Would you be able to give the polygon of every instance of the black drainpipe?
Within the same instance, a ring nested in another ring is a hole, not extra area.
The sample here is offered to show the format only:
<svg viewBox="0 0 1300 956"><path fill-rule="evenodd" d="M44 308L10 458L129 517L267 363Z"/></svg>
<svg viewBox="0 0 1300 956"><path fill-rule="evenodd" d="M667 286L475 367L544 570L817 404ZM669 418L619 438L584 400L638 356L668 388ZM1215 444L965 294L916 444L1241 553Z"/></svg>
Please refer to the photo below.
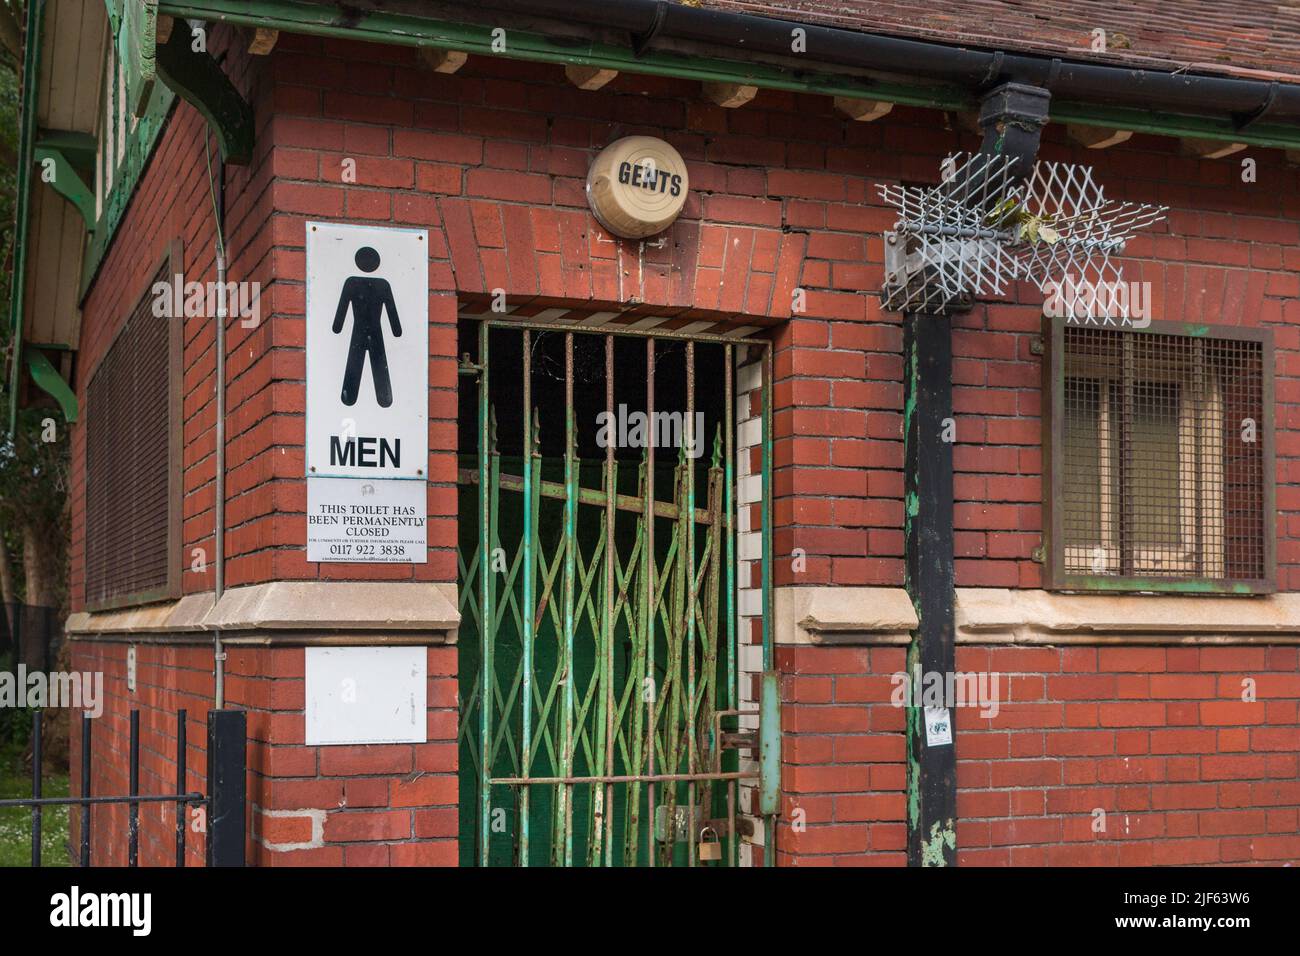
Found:
<svg viewBox="0 0 1300 956"><path fill-rule="evenodd" d="M735 53L748 53L780 58L797 67L802 58L791 54L791 31L797 27L806 32L807 59L801 63L909 77L923 83L953 84L980 93L1002 82L1012 81L1049 89L1056 99L1227 119L1242 127L1267 115L1273 121L1300 117L1300 84L1140 69L1126 66L1070 61L1047 56L972 49L929 41L900 38L744 14L696 8L664 0L477 0L471 9L504 11L519 15L553 19L565 24L585 24L629 34L638 53L651 49L661 40L689 41Z"/></svg>
<svg viewBox="0 0 1300 956"><path fill-rule="evenodd" d="M907 652L908 687L925 687L927 675L936 675L946 689L948 675L955 675L955 615L953 442L958 439L953 416L951 316L909 313L904 314L905 539L905 584L920 622ZM908 700L907 715L908 808L908 861L910 866L951 866L956 864L956 734L953 701L943 702L949 742L929 742L924 698ZM1042 129L1047 120L1050 97L1046 89L1009 82L990 91L981 102L980 123L983 135L980 153L1015 156L1012 179L1023 179L1033 169Z"/></svg>

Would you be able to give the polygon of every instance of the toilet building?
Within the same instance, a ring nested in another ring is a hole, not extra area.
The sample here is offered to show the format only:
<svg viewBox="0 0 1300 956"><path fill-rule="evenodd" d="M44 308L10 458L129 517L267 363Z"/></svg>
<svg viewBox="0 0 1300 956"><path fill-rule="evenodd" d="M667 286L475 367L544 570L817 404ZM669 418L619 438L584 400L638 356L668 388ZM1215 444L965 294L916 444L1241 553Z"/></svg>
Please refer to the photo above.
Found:
<svg viewBox="0 0 1300 956"><path fill-rule="evenodd" d="M1284 35L1300 26L1297 12L1241 13L1249 27L1222 25L1190 0L1163 4L1178 33L1153 33L1121 2L1095 23L1056 4L921 5L491 1L469 5L198 0L48 0L29 3L14 307L16 400L48 407L71 454L68 642L72 667L106 676L88 781L73 730L72 791L127 793L130 712L139 711L140 793L175 793L178 710L187 712L186 789L208 792L207 712L246 713L246 855L250 865L1127 865L1300 863L1300 57ZM1114 312L1078 313L1082 293L1019 280L900 309L890 284L938 288L891 196L946 186L965 154L1016 157L1009 178L1030 190L1035 162L1078 201L1047 218L1000 206L942 253L990 269L997 241L1051 255L1122 201L1154 210L1101 273ZM140 808L140 862L174 863L175 808L162 802ZM127 807L91 812L93 863L127 862Z"/></svg>

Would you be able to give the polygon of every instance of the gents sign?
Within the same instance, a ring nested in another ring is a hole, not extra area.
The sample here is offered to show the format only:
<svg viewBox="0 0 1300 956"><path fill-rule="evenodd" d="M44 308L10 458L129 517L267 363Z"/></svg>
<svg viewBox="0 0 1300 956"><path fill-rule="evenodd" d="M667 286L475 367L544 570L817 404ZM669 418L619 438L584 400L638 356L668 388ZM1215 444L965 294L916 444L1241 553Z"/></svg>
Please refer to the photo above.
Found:
<svg viewBox="0 0 1300 956"><path fill-rule="evenodd" d="M428 358L428 231L307 222L306 239L306 464L308 476L384 478L424 478L427 460Z"/></svg>
<svg viewBox="0 0 1300 956"><path fill-rule="evenodd" d="M586 187L589 203L598 221L612 234L624 238L641 238L661 232L673 223L683 209L689 185L686 167L679 153L670 144L652 137L634 136L621 139L607 146L595 159L589 171Z"/></svg>

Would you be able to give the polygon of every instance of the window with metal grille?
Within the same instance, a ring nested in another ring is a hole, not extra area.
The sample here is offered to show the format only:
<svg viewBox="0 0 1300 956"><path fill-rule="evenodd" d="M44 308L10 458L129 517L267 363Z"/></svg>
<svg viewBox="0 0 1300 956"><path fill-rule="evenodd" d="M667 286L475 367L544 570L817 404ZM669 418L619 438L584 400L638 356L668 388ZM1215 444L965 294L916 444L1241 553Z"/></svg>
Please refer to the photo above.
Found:
<svg viewBox="0 0 1300 956"><path fill-rule="evenodd" d="M86 603L92 610L179 596L179 371L179 320L154 316L152 291L146 291L89 380L86 405ZM165 262L149 285L169 281L171 265Z"/></svg>
<svg viewBox="0 0 1300 956"><path fill-rule="evenodd" d="M1047 554L1049 583L1062 589L1258 592L1273 589L1275 558L1273 517L1272 348L1268 330L1193 327L1177 323L1154 323L1143 329L1068 324L1052 321L1048 386L1050 403L1045 437L1049 450L1046 514L1051 546Z"/></svg>

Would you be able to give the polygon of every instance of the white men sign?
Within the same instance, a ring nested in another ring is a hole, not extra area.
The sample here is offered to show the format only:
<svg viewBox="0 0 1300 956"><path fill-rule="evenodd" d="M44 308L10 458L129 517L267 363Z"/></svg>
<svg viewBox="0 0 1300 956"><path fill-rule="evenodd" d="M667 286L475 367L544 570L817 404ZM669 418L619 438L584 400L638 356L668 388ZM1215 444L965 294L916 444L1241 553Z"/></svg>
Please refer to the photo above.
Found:
<svg viewBox="0 0 1300 956"><path fill-rule="evenodd" d="M308 485L308 560L323 562L427 562L427 505L425 479L428 455L428 231L307 222L306 229L306 466Z"/></svg>
<svg viewBox="0 0 1300 956"><path fill-rule="evenodd" d="M428 231L308 222L306 236L306 465L308 477L425 478L428 448Z"/></svg>

